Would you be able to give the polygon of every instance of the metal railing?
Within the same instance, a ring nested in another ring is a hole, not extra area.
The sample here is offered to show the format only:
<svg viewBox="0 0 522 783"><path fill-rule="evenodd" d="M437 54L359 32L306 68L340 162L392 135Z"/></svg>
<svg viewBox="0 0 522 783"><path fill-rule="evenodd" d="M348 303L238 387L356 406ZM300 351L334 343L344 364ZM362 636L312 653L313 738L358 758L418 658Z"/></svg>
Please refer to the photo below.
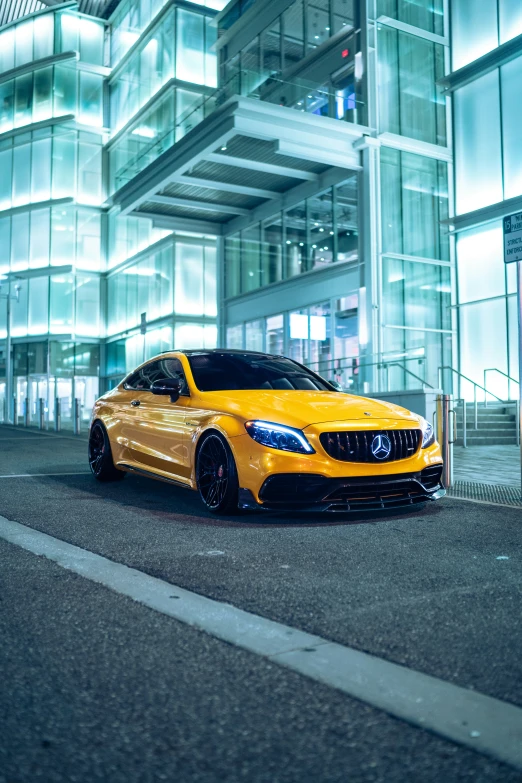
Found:
<svg viewBox="0 0 522 783"><path fill-rule="evenodd" d="M408 376L420 383L422 388L435 389L424 377L409 369L404 362L413 361L425 363L425 357L412 356L399 363L396 359L369 361L360 361L359 357L344 357L336 359L325 359L312 362L305 362L308 367L321 374L348 372L352 375L350 380L354 381L354 386L348 389L360 391L360 377L365 368L375 367L380 370L385 370L386 375L384 383L381 383L381 377L377 379L373 393L390 392L390 376L389 369L393 367L398 368Z"/></svg>
<svg viewBox="0 0 522 783"><path fill-rule="evenodd" d="M497 368L487 368L484 372L484 377L485 381L484 386L477 383L464 374L454 368L447 366L443 366L439 368L439 383L443 389L442 380L442 375L443 371L448 370L473 385L474 393L474 429L478 430L478 408L477 389L480 389L484 394L484 407L487 407L487 395L489 395L506 407L514 404L515 409L516 433L516 443L520 447L520 403L516 400L504 400L486 388L486 381L487 373L492 371L497 372L518 384L518 381ZM466 402L463 398L459 398L454 401L463 405L463 420L464 424L463 445L467 446L466 437Z"/></svg>
<svg viewBox="0 0 522 783"><path fill-rule="evenodd" d="M450 366L440 366L438 369L439 384L441 389L443 389L443 371L450 371L473 385L474 395L474 430L478 429L478 409L477 388L484 392L484 398L486 401L486 395L489 394L503 404L506 402L493 393L488 390L483 386L477 383L461 372Z"/></svg>
<svg viewBox="0 0 522 783"><path fill-rule="evenodd" d="M484 386L486 386L487 378L487 373L491 372L495 372L500 374L508 379L508 397L510 397L510 383L512 382L520 385L519 381L503 371L497 368L488 368L484 370ZM487 405L487 400L486 403Z"/></svg>

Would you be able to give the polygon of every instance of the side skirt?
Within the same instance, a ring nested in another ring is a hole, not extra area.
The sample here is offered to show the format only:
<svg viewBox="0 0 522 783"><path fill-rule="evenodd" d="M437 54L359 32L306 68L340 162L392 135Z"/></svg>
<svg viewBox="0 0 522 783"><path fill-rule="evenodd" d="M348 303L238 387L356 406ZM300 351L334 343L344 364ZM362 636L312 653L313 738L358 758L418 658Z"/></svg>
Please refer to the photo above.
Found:
<svg viewBox="0 0 522 783"><path fill-rule="evenodd" d="M116 467L132 473L164 482L180 487L190 489L194 489L191 484L162 475L155 472L133 466L126 463L118 463Z"/></svg>

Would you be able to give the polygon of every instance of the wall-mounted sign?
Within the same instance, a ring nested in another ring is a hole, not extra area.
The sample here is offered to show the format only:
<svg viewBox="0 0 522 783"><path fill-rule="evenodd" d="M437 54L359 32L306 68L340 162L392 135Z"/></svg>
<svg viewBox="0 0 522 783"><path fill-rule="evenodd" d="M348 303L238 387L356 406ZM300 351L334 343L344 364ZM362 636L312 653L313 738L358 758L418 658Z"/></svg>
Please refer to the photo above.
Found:
<svg viewBox="0 0 522 783"><path fill-rule="evenodd" d="M517 213L510 216L504 217L503 221L504 233L504 261L507 263L522 261L522 213Z"/></svg>

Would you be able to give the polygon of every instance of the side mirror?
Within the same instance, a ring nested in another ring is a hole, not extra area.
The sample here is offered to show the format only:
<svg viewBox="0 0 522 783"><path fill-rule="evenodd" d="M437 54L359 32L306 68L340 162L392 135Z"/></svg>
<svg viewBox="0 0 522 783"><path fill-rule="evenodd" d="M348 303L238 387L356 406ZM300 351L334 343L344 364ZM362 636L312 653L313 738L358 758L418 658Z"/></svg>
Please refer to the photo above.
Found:
<svg viewBox="0 0 522 783"><path fill-rule="evenodd" d="M165 378L153 382L149 390L155 395L170 395L170 401L174 403L179 399L181 388L181 384L178 378Z"/></svg>
<svg viewBox="0 0 522 783"><path fill-rule="evenodd" d="M344 391L343 387L338 381L334 380L329 380L330 384L339 392L343 392Z"/></svg>

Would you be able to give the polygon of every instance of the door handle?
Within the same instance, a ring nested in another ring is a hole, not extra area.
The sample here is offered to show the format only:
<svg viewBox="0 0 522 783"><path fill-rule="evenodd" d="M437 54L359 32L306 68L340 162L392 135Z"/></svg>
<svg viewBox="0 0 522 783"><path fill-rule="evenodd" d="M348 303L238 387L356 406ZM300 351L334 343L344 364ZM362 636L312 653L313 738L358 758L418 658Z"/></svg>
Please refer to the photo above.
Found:
<svg viewBox="0 0 522 783"><path fill-rule="evenodd" d="M132 400L131 403L132 406L137 407L140 405L140 400Z"/></svg>

